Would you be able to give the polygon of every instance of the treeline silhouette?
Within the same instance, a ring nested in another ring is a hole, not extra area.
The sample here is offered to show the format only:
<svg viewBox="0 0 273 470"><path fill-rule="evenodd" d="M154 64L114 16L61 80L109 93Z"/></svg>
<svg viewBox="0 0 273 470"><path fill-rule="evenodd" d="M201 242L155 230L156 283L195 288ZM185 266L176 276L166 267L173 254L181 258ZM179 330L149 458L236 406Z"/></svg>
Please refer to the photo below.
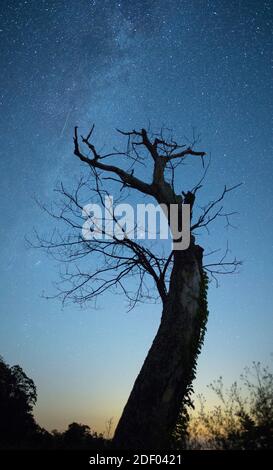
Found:
<svg viewBox="0 0 273 470"><path fill-rule="evenodd" d="M27 376L21 367L17 365L10 367L0 355L0 449L99 449L104 449L107 445L107 440L101 435L91 431L89 426L77 423L71 423L64 432L54 431L50 432L39 426L36 422L33 415L33 408L37 400L37 396L36 387L32 379Z"/></svg>
<svg viewBox="0 0 273 470"><path fill-rule="evenodd" d="M230 388L225 389L221 378L210 385L211 389L215 392L218 401L213 408L209 409L206 405L204 398L200 397L200 407L194 413L182 414L172 438L172 448L179 450L187 449L250 450L273 449L273 376L268 367L262 367L260 363L253 363L252 367L245 370L240 379L240 385L236 381ZM72 422L63 433L56 430L50 432L39 426L33 415L33 408L37 400L37 394L34 382L28 377L19 365L9 366L0 355L0 449L76 449L101 450L111 448L111 441L109 437L109 429L106 436L92 431L88 425Z"/></svg>

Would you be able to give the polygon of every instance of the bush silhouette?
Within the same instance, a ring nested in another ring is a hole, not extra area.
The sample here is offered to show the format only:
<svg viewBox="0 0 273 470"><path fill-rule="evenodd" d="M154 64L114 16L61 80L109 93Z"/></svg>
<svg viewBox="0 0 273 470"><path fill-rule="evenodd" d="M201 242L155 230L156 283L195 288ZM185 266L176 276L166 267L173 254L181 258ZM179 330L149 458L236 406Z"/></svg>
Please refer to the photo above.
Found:
<svg viewBox="0 0 273 470"><path fill-rule="evenodd" d="M188 447L193 448L204 448L234 450L252 450L273 449L273 376L268 367L264 367L259 363L254 362L250 368L246 368L240 379L240 383L234 382L230 388L225 389L221 378L211 384L210 387L215 393L218 399L218 404L209 410L206 408L204 399L201 398L201 406L198 415L192 417L188 430Z"/></svg>

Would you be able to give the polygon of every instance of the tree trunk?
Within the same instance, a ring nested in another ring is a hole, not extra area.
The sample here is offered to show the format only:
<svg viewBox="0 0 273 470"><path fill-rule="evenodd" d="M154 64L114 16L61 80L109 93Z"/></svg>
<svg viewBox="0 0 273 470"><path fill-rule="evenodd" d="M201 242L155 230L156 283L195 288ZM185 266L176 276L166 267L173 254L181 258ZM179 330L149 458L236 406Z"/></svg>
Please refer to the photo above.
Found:
<svg viewBox="0 0 273 470"><path fill-rule="evenodd" d="M195 372L196 358L200 348L206 321L206 315L202 309L202 289L204 278L202 267L202 257L203 249L197 245L192 244L188 250L175 252L173 269L171 275L169 293L167 299L164 303L161 321L158 331L140 372L136 380L115 432L113 442L115 447L119 449L163 449L168 447L171 434L176 424L183 400L187 395Z"/></svg>

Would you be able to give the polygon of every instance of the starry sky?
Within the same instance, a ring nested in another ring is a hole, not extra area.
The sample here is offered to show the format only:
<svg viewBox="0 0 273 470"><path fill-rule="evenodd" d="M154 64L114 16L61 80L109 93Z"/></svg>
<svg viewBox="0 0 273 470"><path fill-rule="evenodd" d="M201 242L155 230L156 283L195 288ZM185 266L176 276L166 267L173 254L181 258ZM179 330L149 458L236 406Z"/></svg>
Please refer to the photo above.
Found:
<svg viewBox="0 0 273 470"><path fill-rule="evenodd" d="M198 241L210 250L225 245L227 238L232 251L243 263L240 273L220 280L220 288L210 285L209 300L210 315L205 345L199 361L196 391L208 394L205 385L222 374L227 385L253 360L269 361L272 350L273 317L272 313L273 271L272 267L273 119L273 2L263 0L70 0L35 0L18 1L2 0L0 17L1 59L1 145L0 149L1 251L0 283L1 295L0 353L9 364L19 363L38 386L38 400L35 415L39 423L49 429L63 429L72 421L82 422L101 432L105 427L105 421L112 417L116 423L157 329L160 318L160 305L141 306L128 314L121 298L106 294L96 308L89 306L83 309L71 304L63 307L58 300L45 300L43 293L52 292L52 282L58 278L58 265L41 252L27 248L25 239L35 227L42 231L53 229L53 223L36 205L34 197L50 204L55 198L54 187L60 179L70 186L85 169L73 156L72 131L75 123L85 129L95 121L97 142L104 146L115 143L115 127L129 129L151 125L156 128L165 125L172 128L178 141L191 134L193 125L202 136L201 149L211 153L211 165L206 186L200 196L204 201L216 196L226 183L232 185L242 182L243 186L226 201L227 210L236 210L234 229L214 228L209 237L203 234ZM201 168L187 164L180 173L182 189L189 189L191 181L199 179Z"/></svg>

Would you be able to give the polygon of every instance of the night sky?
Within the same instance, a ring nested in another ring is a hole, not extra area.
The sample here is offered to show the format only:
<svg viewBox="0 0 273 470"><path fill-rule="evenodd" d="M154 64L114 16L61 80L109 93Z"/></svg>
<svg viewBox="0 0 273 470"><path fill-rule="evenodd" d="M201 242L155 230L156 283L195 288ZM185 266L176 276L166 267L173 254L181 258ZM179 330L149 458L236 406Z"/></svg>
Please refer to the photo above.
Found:
<svg viewBox="0 0 273 470"><path fill-rule="evenodd" d="M209 237L202 235L198 241L209 249L225 245L227 239L234 254L244 262L239 274L221 279L219 289L211 284L209 296L210 315L205 345L199 361L196 391L207 393L205 385L222 374L227 384L238 376L244 367L253 360L271 361L273 324L272 307L273 277L272 260L273 126L273 2L261 0L132 0L1 1L1 109L0 186L1 216L1 310L0 353L9 364L19 363L38 387L37 421L48 429L62 429L72 421L84 422L99 431L104 429L106 420L113 416L116 423L156 331L160 317L160 305L141 306L128 314L120 297L108 295L101 299L96 310L92 306L83 309L71 304L63 307L59 301L43 299L43 293L52 293L52 282L58 278L58 265L40 251L27 249L25 239L35 227L42 231L53 228L53 222L35 205L34 196L49 204L55 199L54 186L61 178L69 187L85 169L73 155L72 129L75 124L87 129L95 121L97 144L109 146L116 142L115 128L131 129L151 125L155 128L165 125L172 128L177 139L183 142L184 136L191 136L193 125L202 136L201 149L211 153L212 161L205 190L200 193L200 203L217 196L225 184L244 183L226 202L227 209L239 211L234 220L235 229L214 228ZM190 189L190 181L197 181L203 169L195 165L192 175L189 160L187 167L181 167L181 189Z"/></svg>

